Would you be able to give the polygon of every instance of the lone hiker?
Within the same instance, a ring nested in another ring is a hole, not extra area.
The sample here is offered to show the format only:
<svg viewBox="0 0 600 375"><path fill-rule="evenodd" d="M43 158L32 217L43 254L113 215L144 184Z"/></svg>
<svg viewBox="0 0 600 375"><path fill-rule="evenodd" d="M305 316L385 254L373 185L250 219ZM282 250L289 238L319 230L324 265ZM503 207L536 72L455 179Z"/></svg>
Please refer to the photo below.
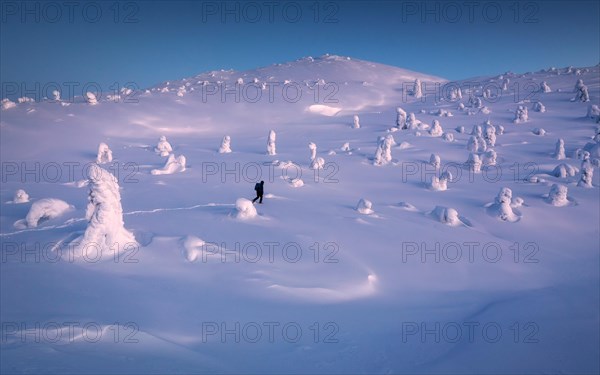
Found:
<svg viewBox="0 0 600 375"><path fill-rule="evenodd" d="M261 183L256 183L255 188L256 194L257 194L256 198L253 199L252 202L253 203L260 198L259 203L262 204L263 195L264 191L264 181L259 182Z"/></svg>

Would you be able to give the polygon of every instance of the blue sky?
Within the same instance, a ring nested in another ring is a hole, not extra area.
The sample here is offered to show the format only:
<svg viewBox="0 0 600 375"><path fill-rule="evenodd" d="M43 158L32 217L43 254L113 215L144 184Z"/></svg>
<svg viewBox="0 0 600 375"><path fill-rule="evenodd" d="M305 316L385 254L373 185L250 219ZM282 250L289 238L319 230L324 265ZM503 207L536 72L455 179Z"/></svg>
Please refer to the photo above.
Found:
<svg viewBox="0 0 600 375"><path fill-rule="evenodd" d="M105 91L114 83L134 82L138 87L147 87L166 80L182 78L215 69L248 69L328 53L374 61L453 79L500 73L507 71L524 72L554 66L588 66L600 63L600 10L598 1L474 1L470 3L463 1L282 1L232 1L100 1L78 2L69 9L63 2L3 1L0 25L0 72L2 83L2 96L6 96L6 82L32 87L36 82L43 86L49 82L97 82Z"/></svg>

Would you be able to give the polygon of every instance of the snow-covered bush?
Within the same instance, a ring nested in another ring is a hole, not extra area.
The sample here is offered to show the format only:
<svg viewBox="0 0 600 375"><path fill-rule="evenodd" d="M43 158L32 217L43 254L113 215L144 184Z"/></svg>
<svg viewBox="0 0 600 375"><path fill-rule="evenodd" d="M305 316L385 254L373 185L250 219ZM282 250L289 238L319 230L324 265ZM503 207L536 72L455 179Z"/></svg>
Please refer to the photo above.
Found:
<svg viewBox="0 0 600 375"><path fill-rule="evenodd" d="M444 109L440 109L430 111L430 114L435 116L442 117L453 117L453 114L450 112Z"/></svg>
<svg viewBox="0 0 600 375"><path fill-rule="evenodd" d="M237 199L235 204L236 208L236 218L246 220L244 219L249 219L253 218L257 216L257 212L252 201L244 198Z"/></svg>
<svg viewBox="0 0 600 375"><path fill-rule="evenodd" d="M356 209L359 213L364 214L371 214L374 212L372 208L372 202L368 200L364 199L360 199L357 205Z"/></svg>
<svg viewBox="0 0 600 375"><path fill-rule="evenodd" d="M12 202L16 204L25 203L29 202L29 195L22 189L17 189L15 193Z"/></svg>
<svg viewBox="0 0 600 375"><path fill-rule="evenodd" d="M298 178L293 178L295 179L291 179L289 182L292 187L296 188L304 186L304 183L302 179Z"/></svg>
<svg viewBox="0 0 600 375"><path fill-rule="evenodd" d="M465 129L464 126L457 126L455 129L456 132L461 134L465 133Z"/></svg>
<svg viewBox="0 0 600 375"><path fill-rule="evenodd" d="M343 144L340 148L341 151L346 152L350 152L351 150L349 142L347 142Z"/></svg>
<svg viewBox="0 0 600 375"><path fill-rule="evenodd" d="M482 131L482 127L479 125L474 125L470 134L470 135L478 137L482 137L483 133Z"/></svg>
<svg viewBox="0 0 600 375"><path fill-rule="evenodd" d="M112 162L113 157L112 156L112 152L107 144L103 142L99 144L96 162L99 164Z"/></svg>
<svg viewBox="0 0 600 375"><path fill-rule="evenodd" d="M559 207L567 205L569 203L567 195L568 195L568 190L567 186L559 184L552 184L550 191L546 200L550 204Z"/></svg>
<svg viewBox="0 0 600 375"><path fill-rule="evenodd" d="M439 191L443 191L447 190L447 187L448 181L451 181L453 176L450 172L446 171L441 174L439 178L435 176L433 176L431 182L430 187L432 190Z"/></svg>
<svg viewBox="0 0 600 375"><path fill-rule="evenodd" d="M528 121L528 111L526 106L518 106L517 110L515 112L515 117L513 121L516 124L526 122Z"/></svg>
<svg viewBox="0 0 600 375"><path fill-rule="evenodd" d="M182 172L186 170L186 160L185 156L181 155L177 157L173 154L170 154L163 168L161 169L155 169L151 170L151 175L158 175L171 174L179 172Z"/></svg>
<svg viewBox="0 0 600 375"><path fill-rule="evenodd" d="M480 173L481 171L481 167L482 163L481 159L478 154L471 152L466 163L466 164L471 172L476 173Z"/></svg>
<svg viewBox="0 0 600 375"><path fill-rule="evenodd" d="M557 142L555 147L554 158L558 160L562 160L566 158L565 154L565 150L564 141L561 137Z"/></svg>
<svg viewBox="0 0 600 375"><path fill-rule="evenodd" d="M503 126L501 125L497 125L495 126L496 130L496 134L498 135L502 135L504 134L504 130L505 130Z"/></svg>
<svg viewBox="0 0 600 375"><path fill-rule="evenodd" d="M270 155L276 155L276 133L274 130L270 130L269 133L267 144L267 154Z"/></svg>
<svg viewBox="0 0 600 375"><path fill-rule="evenodd" d="M492 149L490 150L489 150L483 154L483 164L487 166L497 165L497 153Z"/></svg>
<svg viewBox="0 0 600 375"><path fill-rule="evenodd" d="M443 134L443 130L438 120L433 120L431 128L429 130L429 134L434 137L438 137L442 135Z"/></svg>
<svg viewBox="0 0 600 375"><path fill-rule="evenodd" d="M51 100L56 101L60 101L61 99L61 95L60 91L56 90L53 90L52 92L52 96Z"/></svg>
<svg viewBox="0 0 600 375"><path fill-rule="evenodd" d="M418 99L421 98L422 98L423 94L422 93L422 84L420 80L421 79L416 79L414 83L413 89L412 93L414 97Z"/></svg>
<svg viewBox="0 0 600 375"><path fill-rule="evenodd" d="M74 242L78 244L74 250L76 255L86 257L95 258L98 251L101 255L114 254L138 245L132 233L127 230L124 226L120 192L117 179L108 171L97 165L93 165L89 172L89 184L90 188L86 213L88 224L83 236Z"/></svg>
<svg viewBox="0 0 600 375"><path fill-rule="evenodd" d="M95 94L91 92L86 92L84 96L84 98L88 104L92 105L96 105L98 103L97 98Z"/></svg>
<svg viewBox="0 0 600 375"><path fill-rule="evenodd" d="M238 86L239 85L243 85L244 83L244 82L243 78L239 77L241 78L238 78L236 82Z"/></svg>
<svg viewBox="0 0 600 375"><path fill-rule="evenodd" d="M156 153L161 154L159 155L165 157L167 156L173 152L172 146L170 144L167 140L166 136L161 136L155 150Z"/></svg>
<svg viewBox="0 0 600 375"><path fill-rule="evenodd" d="M353 128L356 129L360 128L360 120L358 115L354 115L353 118Z"/></svg>
<svg viewBox="0 0 600 375"><path fill-rule="evenodd" d="M449 142L453 142L454 140L454 135L452 133L444 132L442 135L442 139L445 141Z"/></svg>
<svg viewBox="0 0 600 375"><path fill-rule="evenodd" d="M440 222L444 224L453 226L460 225L461 223L458 213L456 209L440 206L436 206L430 213L431 216Z"/></svg>
<svg viewBox="0 0 600 375"><path fill-rule="evenodd" d="M231 139L229 135L227 135L223 137L221 145L218 151L220 153L231 153L232 151L230 145Z"/></svg>
<svg viewBox="0 0 600 375"><path fill-rule="evenodd" d="M7 98L3 99L2 98L1 105L2 110L6 110L8 109L15 108L16 107L16 103Z"/></svg>
<svg viewBox="0 0 600 375"><path fill-rule="evenodd" d="M545 129L541 128L534 128L532 131L533 134L540 136L544 136L546 133Z"/></svg>
<svg viewBox="0 0 600 375"><path fill-rule="evenodd" d="M37 227L40 221L43 220L55 218L74 208L67 203L59 199L45 198L34 202L31 207L24 221L20 220L15 223L15 227L22 229L26 227L31 228Z"/></svg>
<svg viewBox="0 0 600 375"><path fill-rule="evenodd" d="M396 108L397 115L396 122L396 127L399 129L407 129L406 123L407 119L407 114L402 108L398 107L399 108Z"/></svg>
<svg viewBox="0 0 600 375"><path fill-rule="evenodd" d="M568 164L564 163L557 165L552 172L552 176L553 175L560 178L572 177L576 175L578 171L578 169Z"/></svg>
<svg viewBox="0 0 600 375"><path fill-rule="evenodd" d="M542 81L540 89L540 91L544 93L548 93L551 92L551 89L546 81Z"/></svg>
<svg viewBox="0 0 600 375"><path fill-rule="evenodd" d="M481 99L480 98L473 95L471 95L468 101L469 106L472 108L478 109L482 108L483 104Z"/></svg>
<svg viewBox="0 0 600 375"><path fill-rule="evenodd" d="M430 166L431 164L435 169L439 169L441 165L441 159L439 155L435 154L431 154L429 162Z"/></svg>
<svg viewBox="0 0 600 375"><path fill-rule="evenodd" d="M575 101L588 102L589 100L589 95L587 86L583 83L582 79L578 79L574 88L575 96L571 101Z"/></svg>
<svg viewBox="0 0 600 375"><path fill-rule="evenodd" d="M546 108L545 107L542 103L538 101L533 104L533 110L537 112L543 113L546 112Z"/></svg>
<svg viewBox="0 0 600 375"><path fill-rule="evenodd" d="M392 161L391 148L395 143L393 136L389 134L385 137L383 137L379 140L374 159L374 165L380 166L388 163Z"/></svg>
<svg viewBox="0 0 600 375"><path fill-rule="evenodd" d="M17 100L17 101L19 104L26 103L34 103L35 101L35 99L29 97L23 96L25 97L19 97Z"/></svg>

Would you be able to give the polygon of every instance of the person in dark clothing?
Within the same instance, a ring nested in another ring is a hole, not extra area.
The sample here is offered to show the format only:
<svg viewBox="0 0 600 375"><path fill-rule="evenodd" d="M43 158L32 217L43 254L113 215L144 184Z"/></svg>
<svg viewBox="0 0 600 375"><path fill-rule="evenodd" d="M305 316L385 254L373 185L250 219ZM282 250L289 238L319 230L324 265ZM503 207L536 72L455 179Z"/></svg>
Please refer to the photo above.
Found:
<svg viewBox="0 0 600 375"><path fill-rule="evenodd" d="M255 186L255 190L257 195L256 198L253 199L252 203L256 203L254 202L259 199L259 203L262 204L264 189L264 181L260 181L262 182L256 184Z"/></svg>

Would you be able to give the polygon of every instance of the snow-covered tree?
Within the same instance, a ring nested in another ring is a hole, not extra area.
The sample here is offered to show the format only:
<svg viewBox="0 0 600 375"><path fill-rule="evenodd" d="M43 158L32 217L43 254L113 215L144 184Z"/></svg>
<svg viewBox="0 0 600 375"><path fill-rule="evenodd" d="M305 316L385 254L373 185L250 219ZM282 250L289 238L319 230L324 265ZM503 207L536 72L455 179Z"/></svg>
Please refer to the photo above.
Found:
<svg viewBox="0 0 600 375"><path fill-rule="evenodd" d="M467 142L467 150L471 152L485 152L487 149L487 144L483 138L484 137L472 135Z"/></svg>
<svg viewBox="0 0 600 375"><path fill-rule="evenodd" d="M592 184L594 168L589 158L584 159L581 164L580 173L581 174L580 179L577 186L590 188L594 186Z"/></svg>
<svg viewBox="0 0 600 375"><path fill-rule="evenodd" d="M274 130L270 130L268 138L267 147L267 151L268 155L276 155L276 133Z"/></svg>
<svg viewBox="0 0 600 375"><path fill-rule="evenodd" d="M576 101L587 102L589 101L589 95L587 86L584 84L582 79L578 79L574 89L574 91L576 94L572 101Z"/></svg>
<svg viewBox="0 0 600 375"><path fill-rule="evenodd" d="M457 126L455 129L456 132L460 134L464 134L465 132L465 127L463 126Z"/></svg>
<svg viewBox="0 0 600 375"><path fill-rule="evenodd" d="M356 129L360 128L360 120L358 115L354 115L353 118L353 128Z"/></svg>
<svg viewBox="0 0 600 375"><path fill-rule="evenodd" d="M482 131L482 127L479 125L474 125L470 134L470 135L478 137L482 137L483 132Z"/></svg>
<svg viewBox="0 0 600 375"><path fill-rule="evenodd" d="M372 202L366 199L360 199L357 205L356 209L359 213L364 214L371 214L374 212L372 208Z"/></svg>
<svg viewBox="0 0 600 375"><path fill-rule="evenodd" d="M61 95L60 91L56 90L53 90L52 93L52 100L55 101L60 101L61 97Z"/></svg>
<svg viewBox="0 0 600 375"><path fill-rule="evenodd" d="M170 154L163 168L161 169L155 169L151 170L151 175L160 175L171 174L179 172L182 172L186 170L186 159L184 155L181 155L177 157L173 154Z"/></svg>
<svg viewBox="0 0 600 375"><path fill-rule="evenodd" d="M103 142L99 144L96 162L99 164L112 162L113 157L112 156L112 152L107 144Z"/></svg>
<svg viewBox="0 0 600 375"><path fill-rule="evenodd" d="M98 103L96 95L91 92L86 92L85 95L85 99L87 103L91 105L95 105Z"/></svg>
<svg viewBox="0 0 600 375"><path fill-rule="evenodd" d="M23 189L19 189L15 191L14 197L12 203L18 204L23 203L25 203L29 202L29 195Z"/></svg>
<svg viewBox="0 0 600 375"><path fill-rule="evenodd" d="M492 207L495 215L499 218L504 221L516 221L517 215L513 211L511 206L512 200L512 189L503 186L498 194L495 199L494 205Z"/></svg>
<svg viewBox="0 0 600 375"><path fill-rule="evenodd" d="M544 113L546 110L545 106L540 102L538 101L533 104L533 110L537 112Z"/></svg>
<svg viewBox="0 0 600 375"><path fill-rule="evenodd" d="M453 142L454 140L454 135L452 133L444 132L442 135L442 139L445 141L449 142Z"/></svg>
<svg viewBox="0 0 600 375"><path fill-rule="evenodd" d="M472 153L469 154L469 157L466 163L466 164L471 172L476 173L480 173L481 169L482 162L481 159L478 154L472 152Z"/></svg>
<svg viewBox="0 0 600 375"><path fill-rule="evenodd" d="M546 81L542 81L540 89L540 91L544 93L548 93L551 92L551 89Z"/></svg>
<svg viewBox="0 0 600 375"><path fill-rule="evenodd" d="M421 98L422 98L423 94L422 93L422 84L420 80L421 79L416 79L414 83L413 90L413 96L418 99Z"/></svg>
<svg viewBox="0 0 600 375"><path fill-rule="evenodd" d="M406 129L412 129L410 130L416 129L421 122L418 120L416 118L415 114L411 112L408 116L406 122Z"/></svg>
<svg viewBox="0 0 600 375"><path fill-rule="evenodd" d="M392 161L391 148L395 143L393 136L389 133L386 137L382 137L378 142L376 153L374 159L374 165L380 166L387 164Z"/></svg>
<svg viewBox="0 0 600 375"><path fill-rule="evenodd" d="M351 151L351 150L349 142L344 143L341 147L340 150L344 152L347 152Z"/></svg>
<svg viewBox="0 0 600 375"><path fill-rule="evenodd" d="M517 110L515 112L515 117L513 121L513 123L520 123L527 122L528 120L528 111L526 106L518 106Z"/></svg>
<svg viewBox="0 0 600 375"><path fill-rule="evenodd" d="M496 142L496 129L490 122L486 122L485 127L484 133L484 137L483 137L488 147L494 147Z"/></svg>
<svg viewBox="0 0 600 375"><path fill-rule="evenodd" d="M407 128L406 124L407 118L407 114L402 108L398 107L397 109L396 107L397 116L396 121L396 125L398 129L405 129Z"/></svg>
<svg viewBox="0 0 600 375"><path fill-rule="evenodd" d="M588 106L587 117L592 119L596 121L596 122L600 122L600 108L598 105L594 104L591 104Z"/></svg>
<svg viewBox="0 0 600 375"><path fill-rule="evenodd" d="M93 164L89 171L89 182L90 189L88 197L88 204L86 210L87 228L78 246L80 255L87 256L84 252L88 252L93 259L96 252L100 251L102 255L107 254L114 254L132 247L138 246L134 236L124 226L121 198L117 179L109 171Z"/></svg>
<svg viewBox="0 0 600 375"><path fill-rule="evenodd" d="M558 160L562 160L566 158L565 154L565 150L564 141L561 137L557 142L555 147L554 158Z"/></svg>
<svg viewBox="0 0 600 375"><path fill-rule="evenodd" d="M503 91L507 91L508 90L508 86L510 82L509 78L505 78L502 83L502 89Z"/></svg>
<svg viewBox="0 0 600 375"><path fill-rule="evenodd" d="M173 151L172 147L168 141L167 140L166 136L161 136L155 150L156 153L160 154L160 156L165 157L172 153Z"/></svg>
<svg viewBox="0 0 600 375"><path fill-rule="evenodd" d="M498 135L502 135L504 134L504 130L505 130L503 126L501 125L497 125L495 126L496 130L496 134Z"/></svg>
<svg viewBox="0 0 600 375"><path fill-rule="evenodd" d="M567 205L569 203L567 195L568 195L568 190L567 186L559 184L552 184L551 188L547 198L547 202L552 205L559 207Z"/></svg>
<svg viewBox="0 0 600 375"><path fill-rule="evenodd" d="M431 128L429 130L429 134L434 137L438 137L442 135L443 134L443 130L438 120L433 120Z"/></svg>
<svg viewBox="0 0 600 375"><path fill-rule="evenodd" d="M489 150L483 154L483 164L487 166L497 165L497 153L492 149L491 149Z"/></svg>
<svg viewBox="0 0 600 375"><path fill-rule="evenodd" d="M429 164L433 166L436 170L440 168L441 164L441 159L439 155L435 154L431 154L429 162Z"/></svg>
<svg viewBox="0 0 600 375"><path fill-rule="evenodd" d="M310 169L314 169L314 170L323 168L325 163L324 159L321 157L317 157L316 155L317 151L317 147L315 143L311 142L310 142L308 146L311 153L311 158Z"/></svg>
<svg viewBox="0 0 600 375"><path fill-rule="evenodd" d="M221 145L218 151L220 153L231 153L232 151L230 145L231 139L229 135L227 135L223 137Z"/></svg>

